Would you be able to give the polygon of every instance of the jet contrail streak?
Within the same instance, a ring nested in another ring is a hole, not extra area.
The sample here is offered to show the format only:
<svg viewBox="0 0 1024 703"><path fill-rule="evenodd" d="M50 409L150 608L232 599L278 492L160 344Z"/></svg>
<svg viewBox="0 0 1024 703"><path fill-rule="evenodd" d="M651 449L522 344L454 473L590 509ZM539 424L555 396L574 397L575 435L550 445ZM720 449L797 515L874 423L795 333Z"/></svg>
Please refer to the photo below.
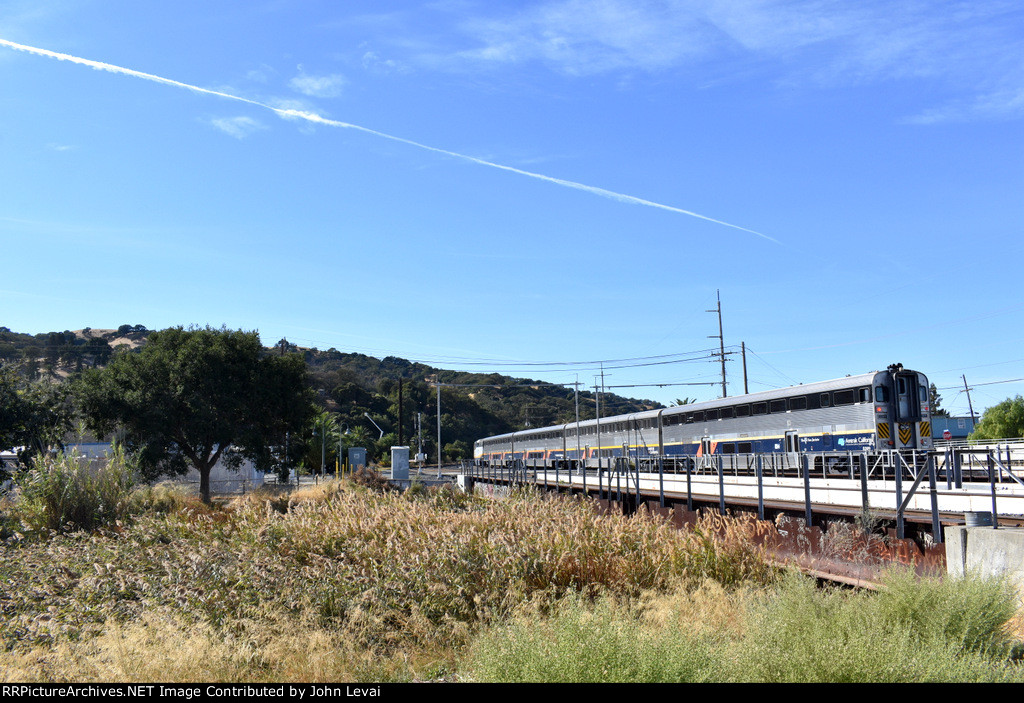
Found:
<svg viewBox="0 0 1024 703"><path fill-rule="evenodd" d="M568 187L622 202L656 208L685 215L753 234L769 241L780 243L775 238L753 230L683 209L600 188L524 170L424 144L357 125L323 117L315 113L289 108L281 108L228 93L204 88L111 64L82 58L13 42L0 38L0 45L20 51L79 64L95 69L126 75L192 91L242 102L269 110L284 118L297 118L329 126L356 130L382 138L471 162Z"/></svg>

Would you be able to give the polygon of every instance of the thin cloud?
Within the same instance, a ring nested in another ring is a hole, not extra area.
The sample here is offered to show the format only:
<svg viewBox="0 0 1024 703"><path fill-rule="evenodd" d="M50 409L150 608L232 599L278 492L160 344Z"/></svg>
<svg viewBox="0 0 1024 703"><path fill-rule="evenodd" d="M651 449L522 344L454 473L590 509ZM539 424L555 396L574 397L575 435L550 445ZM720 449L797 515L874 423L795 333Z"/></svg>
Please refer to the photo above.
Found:
<svg viewBox="0 0 1024 703"><path fill-rule="evenodd" d="M289 86L298 92L311 97L331 98L340 96L346 81L342 75L336 74L317 76L303 73L290 80Z"/></svg>
<svg viewBox="0 0 1024 703"><path fill-rule="evenodd" d="M904 121L908 124L928 125L942 123L971 122L980 120L1000 121L1024 118L1024 87L1019 88L1003 90L980 96L968 101L956 101L940 107L929 109Z"/></svg>
<svg viewBox="0 0 1024 703"><path fill-rule="evenodd" d="M221 131L237 139L242 140L257 131L265 129L267 127L257 120L247 116L239 116L228 118L214 118L210 120L210 124Z"/></svg>
<svg viewBox="0 0 1024 703"><path fill-rule="evenodd" d="M400 73L406 72L405 66L396 60L383 58L376 52L371 50L364 53L361 58L361 62L362 66L365 70L381 74Z"/></svg>
<svg viewBox="0 0 1024 703"><path fill-rule="evenodd" d="M1020 116L1015 96L1024 89L1024 43L1020 40L1024 16L1018 5L997 0L966 3L937 3L926 0L838 2L834 0L706 0L691 2L640 0L551 0L457 20L463 47L444 47L420 56L432 66L464 71L536 63L570 76L636 72L692 71L702 82L749 78L752 71L763 81L790 88L804 86L827 87L913 81L942 98L924 97L934 105L907 122L925 123L945 120Z"/></svg>
<svg viewBox="0 0 1024 703"><path fill-rule="evenodd" d="M267 109L286 119L299 119L315 124L354 130L421 149L582 191L620 202L650 207L684 215L745 232L775 243L780 243L774 238L760 232L694 212L593 186L519 169L452 151L424 144L357 125L327 118L313 112L295 108L281 108L257 101L223 92L208 89L111 64L73 56L0 39L0 44L16 50L83 65L96 69L143 79L204 94L213 95Z"/></svg>

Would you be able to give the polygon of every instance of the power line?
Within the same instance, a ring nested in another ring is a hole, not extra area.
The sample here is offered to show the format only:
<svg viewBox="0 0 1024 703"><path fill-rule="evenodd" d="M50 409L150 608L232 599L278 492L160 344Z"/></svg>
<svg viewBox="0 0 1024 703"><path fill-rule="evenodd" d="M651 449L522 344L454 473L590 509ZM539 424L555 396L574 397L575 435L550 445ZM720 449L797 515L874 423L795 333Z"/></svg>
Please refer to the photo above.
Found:
<svg viewBox="0 0 1024 703"><path fill-rule="evenodd" d="M978 386L998 385L1002 384L1015 383L1024 381L1024 378L1018 378L1014 379L1010 379L998 381L979 383L971 383L971 387ZM937 387L936 390L955 390L960 388L960 386L955 386L951 387Z"/></svg>

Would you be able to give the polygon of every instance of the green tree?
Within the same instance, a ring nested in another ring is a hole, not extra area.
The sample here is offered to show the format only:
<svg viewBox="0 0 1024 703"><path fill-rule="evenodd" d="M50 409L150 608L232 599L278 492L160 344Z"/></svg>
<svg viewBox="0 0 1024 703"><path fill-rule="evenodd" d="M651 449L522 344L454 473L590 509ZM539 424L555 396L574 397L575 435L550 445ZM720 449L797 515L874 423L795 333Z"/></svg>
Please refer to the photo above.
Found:
<svg viewBox="0 0 1024 703"><path fill-rule="evenodd" d="M0 367L0 450L17 449L19 461L25 466L29 466L33 458L55 447L63 449L62 440L72 426L74 413L67 386L43 380L26 383L10 366Z"/></svg>
<svg viewBox="0 0 1024 703"><path fill-rule="evenodd" d="M307 438L301 460L302 464L312 473L320 473L322 464L327 473L333 472L338 452L340 434L337 418L326 410L318 408L312 416L305 434Z"/></svg>
<svg viewBox="0 0 1024 703"><path fill-rule="evenodd" d="M105 369L87 370L75 385L81 408L90 428L101 436L116 431L124 445L138 456L141 469L147 477L182 474L191 466L199 472L201 499L210 501L209 472L219 460L237 468L243 458L252 460L259 470L272 470L289 435L301 436L313 411L312 393L307 384L303 358L289 354L281 356L265 354L257 333L219 329L185 329L177 327L153 333L138 353L119 353Z"/></svg>
<svg viewBox="0 0 1024 703"><path fill-rule="evenodd" d="M16 373L9 367L0 367L0 450L6 451L22 446L25 430L25 425L29 409L19 389L20 380ZM0 464L0 480L6 480L9 475Z"/></svg>
<svg viewBox="0 0 1024 703"><path fill-rule="evenodd" d="M941 395L939 394L935 383L931 383L929 390L929 403L932 416L946 417L950 416L947 410L941 408Z"/></svg>
<svg viewBox="0 0 1024 703"><path fill-rule="evenodd" d="M1010 438L1019 438L1024 436L1024 398L1018 394L1015 398L1006 400L987 409L969 437L973 440L988 440Z"/></svg>
<svg viewBox="0 0 1024 703"><path fill-rule="evenodd" d="M444 444L444 454L447 459L453 461L462 461L472 459L472 449L466 441L462 440Z"/></svg>
<svg viewBox="0 0 1024 703"><path fill-rule="evenodd" d="M356 425L343 435L342 441L346 450L352 447L360 447L366 449L372 447L375 441L367 428L361 425Z"/></svg>

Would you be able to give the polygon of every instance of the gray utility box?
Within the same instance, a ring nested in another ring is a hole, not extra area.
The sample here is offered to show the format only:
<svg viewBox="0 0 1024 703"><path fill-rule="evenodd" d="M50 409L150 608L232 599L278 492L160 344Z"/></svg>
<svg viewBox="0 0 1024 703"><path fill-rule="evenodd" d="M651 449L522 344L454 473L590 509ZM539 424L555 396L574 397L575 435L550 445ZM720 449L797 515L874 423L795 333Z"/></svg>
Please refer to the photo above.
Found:
<svg viewBox="0 0 1024 703"><path fill-rule="evenodd" d="M366 468L366 448L352 447L348 449L348 461L350 469L353 472Z"/></svg>
<svg viewBox="0 0 1024 703"><path fill-rule="evenodd" d="M409 464L410 449L406 446L400 447L391 447L391 461L392 473L391 478L394 480L409 480Z"/></svg>

